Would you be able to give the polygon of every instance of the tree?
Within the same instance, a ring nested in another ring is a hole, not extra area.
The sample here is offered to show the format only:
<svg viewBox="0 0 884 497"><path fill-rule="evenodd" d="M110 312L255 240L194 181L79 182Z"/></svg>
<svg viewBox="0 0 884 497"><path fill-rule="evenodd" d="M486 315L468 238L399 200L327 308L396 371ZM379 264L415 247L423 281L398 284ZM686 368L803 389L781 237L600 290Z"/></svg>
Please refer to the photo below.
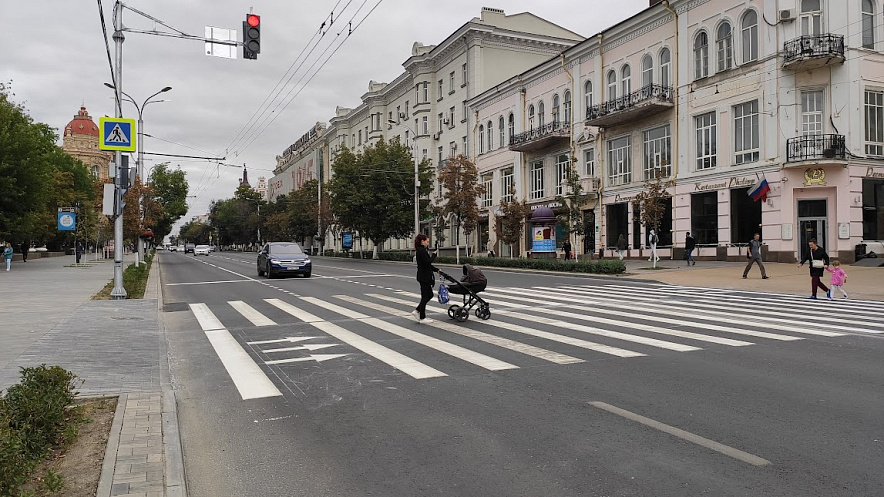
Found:
<svg viewBox="0 0 884 497"><path fill-rule="evenodd" d="M584 193L580 177L575 167L576 158L572 157L565 173L564 184L564 194L556 197L557 201L566 207L563 213L558 214L558 221L565 229L565 236L570 239L571 235L577 235L578 237L584 234L586 230L586 226L584 222L581 208L588 202L590 195Z"/></svg>
<svg viewBox="0 0 884 497"><path fill-rule="evenodd" d="M211 202L209 219L212 226L217 229L219 234L219 242L244 245L259 242L258 232L265 226L261 223L260 210L266 203L258 192L247 185L240 185L235 192L233 198Z"/></svg>
<svg viewBox="0 0 884 497"><path fill-rule="evenodd" d="M428 201L414 197L414 164L411 150L396 140L388 142L381 139L374 145L369 145L361 152L354 155L346 146L333 162L334 177L327 183L332 209L343 228L355 230L360 236L373 241L376 258L378 247L388 238L405 237L413 232L414 202L418 201L419 213L426 212ZM419 197L427 196L432 189L430 163L425 160L417 165L420 182Z"/></svg>
<svg viewBox="0 0 884 497"><path fill-rule="evenodd" d="M502 198L500 204L501 219L499 224L495 226L495 231L498 238L504 243L510 246L511 258L513 253L512 246L519 243L522 239L522 229L524 221L531 213L530 207L526 201L520 201L515 198L515 189L511 187L508 193L512 199L508 201Z"/></svg>
<svg viewBox="0 0 884 497"><path fill-rule="evenodd" d="M467 237L477 228L479 219L478 201L480 196L485 193L485 186L478 183L478 171L475 165L465 156L461 154L448 159L439 174L439 181L443 188L441 211L443 216L452 217L455 223L455 243L458 248L458 259L459 257L459 236L461 229Z"/></svg>
<svg viewBox="0 0 884 497"><path fill-rule="evenodd" d="M653 229L659 235L659 229L660 223L665 213L665 200L671 196L666 190L666 185L663 184L661 171L658 169L653 180L645 180L645 189L635 196L635 200L640 211L640 220L642 224ZM656 267L656 258L652 257L653 263L653 267Z"/></svg>
<svg viewBox="0 0 884 497"><path fill-rule="evenodd" d="M189 190L184 171L180 169L170 171L168 162L156 165L150 175L152 191L151 197L147 199L144 205L146 216L154 220L151 226L154 232L156 241L161 241L171 233L172 228L177 221L187 213L186 198Z"/></svg>

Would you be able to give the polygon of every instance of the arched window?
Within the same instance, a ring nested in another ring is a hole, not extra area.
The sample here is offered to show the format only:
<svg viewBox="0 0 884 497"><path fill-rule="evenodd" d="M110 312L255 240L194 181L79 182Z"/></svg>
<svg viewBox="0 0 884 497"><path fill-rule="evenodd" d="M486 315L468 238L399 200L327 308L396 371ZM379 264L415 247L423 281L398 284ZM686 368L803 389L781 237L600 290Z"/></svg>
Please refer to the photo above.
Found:
<svg viewBox="0 0 884 497"><path fill-rule="evenodd" d="M587 118L589 115L589 111L593 104L593 86L591 81L586 81L584 87L584 96L586 112Z"/></svg>
<svg viewBox="0 0 884 497"><path fill-rule="evenodd" d="M499 147L502 147L506 145L505 134L505 125L503 116L500 116L498 124L499 130Z"/></svg>
<svg viewBox="0 0 884 497"><path fill-rule="evenodd" d="M483 125L479 125L479 152L480 154L485 152L485 129Z"/></svg>
<svg viewBox="0 0 884 497"><path fill-rule="evenodd" d="M631 71L630 66L627 64L622 67L621 72L621 83L622 95L625 99L631 92Z"/></svg>
<svg viewBox="0 0 884 497"><path fill-rule="evenodd" d="M607 80L608 100L610 101L615 100L617 96L617 92L616 75L615 71L612 70L608 72Z"/></svg>
<svg viewBox="0 0 884 497"><path fill-rule="evenodd" d="M543 101L540 101L538 105L538 123L539 127L543 127L545 123L545 106Z"/></svg>
<svg viewBox="0 0 884 497"><path fill-rule="evenodd" d="M708 76L708 38L705 31L701 31L696 37L694 43L695 73L695 79L700 79Z"/></svg>
<svg viewBox="0 0 884 497"><path fill-rule="evenodd" d="M660 54L660 82L661 86L666 87L670 87L670 78L671 56L670 50L668 48L664 48Z"/></svg>
<svg viewBox="0 0 884 497"><path fill-rule="evenodd" d="M512 142L514 136L515 126L514 114L510 113L508 117L508 136L509 142Z"/></svg>
<svg viewBox="0 0 884 497"><path fill-rule="evenodd" d="M487 123L487 150L489 151L493 150L493 126L492 121L489 120Z"/></svg>
<svg viewBox="0 0 884 497"><path fill-rule="evenodd" d="M529 129L533 129L534 125L535 113L535 109L534 104L530 105L528 109L528 113Z"/></svg>
<svg viewBox="0 0 884 497"><path fill-rule="evenodd" d="M717 33L717 38L716 42L717 48L717 71L722 72L729 69L733 66L733 48L731 27L728 22L724 22L719 27Z"/></svg>
<svg viewBox="0 0 884 497"><path fill-rule="evenodd" d="M97 178L99 177L99 169L98 165L94 165L94 163L91 168L92 177Z"/></svg>
<svg viewBox="0 0 884 497"><path fill-rule="evenodd" d="M559 114L560 110L560 100L559 95L555 94L553 98L552 109L551 108L552 117L552 121L555 122L559 120L560 116Z"/></svg>
<svg viewBox="0 0 884 497"><path fill-rule="evenodd" d="M650 55L646 54L642 59L642 86L645 87L649 86L653 84L653 61Z"/></svg>
<svg viewBox="0 0 884 497"><path fill-rule="evenodd" d="M758 60L758 32L757 13L753 10L748 10L744 15L742 21L742 61L744 64Z"/></svg>
<svg viewBox="0 0 884 497"><path fill-rule="evenodd" d="M563 118L564 122L570 125L571 121L571 91L565 91L563 98L563 104L564 116Z"/></svg>
<svg viewBox="0 0 884 497"><path fill-rule="evenodd" d="M862 0L862 46L865 48L874 49L875 43L875 28L874 5L873 0Z"/></svg>

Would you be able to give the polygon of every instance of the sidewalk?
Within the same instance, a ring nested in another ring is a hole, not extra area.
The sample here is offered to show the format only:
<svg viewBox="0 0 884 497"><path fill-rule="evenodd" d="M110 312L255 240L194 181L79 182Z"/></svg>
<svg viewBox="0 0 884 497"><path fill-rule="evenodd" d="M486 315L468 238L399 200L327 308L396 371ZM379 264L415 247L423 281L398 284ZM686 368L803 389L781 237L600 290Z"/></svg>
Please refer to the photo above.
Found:
<svg viewBox="0 0 884 497"><path fill-rule="evenodd" d="M153 497L186 495L181 447L177 426L177 414L169 377L165 341L162 322L158 264L152 266L145 298L137 300L99 301L90 298L113 279L113 261L95 262L85 258L79 266L74 264L75 256L62 256L13 263L11 271L0 274L0 335L3 346L0 350L0 389L4 390L20 380L20 367L32 367L42 364L62 366L84 380L79 393L84 397L112 395L120 397L108 443L97 497L128 496ZM134 257L126 257L125 267L134 261Z"/></svg>

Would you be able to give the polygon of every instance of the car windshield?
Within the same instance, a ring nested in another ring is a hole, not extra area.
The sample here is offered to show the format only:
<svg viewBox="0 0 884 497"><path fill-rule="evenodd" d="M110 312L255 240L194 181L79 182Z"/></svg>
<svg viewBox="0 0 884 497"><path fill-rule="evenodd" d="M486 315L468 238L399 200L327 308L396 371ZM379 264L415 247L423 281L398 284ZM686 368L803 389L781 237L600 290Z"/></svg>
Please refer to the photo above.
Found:
<svg viewBox="0 0 884 497"><path fill-rule="evenodd" d="M304 254L299 245L295 244L286 244L284 245L274 245L270 246L269 253L275 256L303 256Z"/></svg>

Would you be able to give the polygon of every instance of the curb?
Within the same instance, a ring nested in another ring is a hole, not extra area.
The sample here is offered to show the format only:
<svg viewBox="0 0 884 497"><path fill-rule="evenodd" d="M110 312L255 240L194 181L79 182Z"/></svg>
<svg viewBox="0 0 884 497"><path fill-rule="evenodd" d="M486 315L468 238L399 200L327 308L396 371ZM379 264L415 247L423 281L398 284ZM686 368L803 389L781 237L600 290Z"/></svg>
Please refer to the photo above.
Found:
<svg viewBox="0 0 884 497"><path fill-rule="evenodd" d="M116 465L116 460L122 428L124 413L128 398L128 394L121 394L118 398L116 409L108 439L105 454L98 486L96 492L96 497L110 497L114 473Z"/></svg>

